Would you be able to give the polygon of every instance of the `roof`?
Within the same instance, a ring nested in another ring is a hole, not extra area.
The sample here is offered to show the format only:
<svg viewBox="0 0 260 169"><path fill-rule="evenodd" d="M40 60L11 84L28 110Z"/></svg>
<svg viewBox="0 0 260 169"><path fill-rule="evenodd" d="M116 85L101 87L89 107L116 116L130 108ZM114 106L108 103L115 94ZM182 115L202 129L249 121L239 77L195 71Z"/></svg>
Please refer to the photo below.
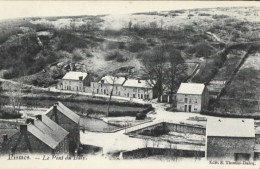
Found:
<svg viewBox="0 0 260 169"><path fill-rule="evenodd" d="M108 76L104 76L99 82L99 83L103 83L101 81L103 80L104 81L103 84L113 84L113 80L114 82L114 84L121 85L125 82L125 77L120 77Z"/></svg>
<svg viewBox="0 0 260 169"><path fill-rule="evenodd" d="M146 80L129 79L127 79L125 83L122 85L125 87L131 87L146 88L152 88L153 83L150 83Z"/></svg>
<svg viewBox="0 0 260 169"><path fill-rule="evenodd" d="M200 83L181 83L181 84L177 92L177 94L197 94L201 95L203 93L205 86L204 84Z"/></svg>
<svg viewBox="0 0 260 169"><path fill-rule="evenodd" d="M71 71L65 74L65 76L61 79L70 80L79 80L79 76L80 78L82 75L83 79L82 77L83 81L87 76L87 73L83 72L77 72Z"/></svg>
<svg viewBox="0 0 260 169"><path fill-rule="evenodd" d="M208 118L207 122L206 133L207 136L211 136L228 137L255 137L254 122L254 120L252 119L244 119L238 118L240 119L228 118Z"/></svg>
<svg viewBox="0 0 260 169"><path fill-rule="evenodd" d="M66 116L73 121L78 124L79 124L80 118L80 116L79 116L68 108L63 104L60 102L58 102L57 109Z"/></svg>
<svg viewBox="0 0 260 169"><path fill-rule="evenodd" d="M44 115L42 115L42 120L36 119L38 120L34 120L34 124L29 123L27 126L27 130L36 137L43 142L53 149L55 149L58 145L58 144L70 133L68 132L60 126Z"/></svg>

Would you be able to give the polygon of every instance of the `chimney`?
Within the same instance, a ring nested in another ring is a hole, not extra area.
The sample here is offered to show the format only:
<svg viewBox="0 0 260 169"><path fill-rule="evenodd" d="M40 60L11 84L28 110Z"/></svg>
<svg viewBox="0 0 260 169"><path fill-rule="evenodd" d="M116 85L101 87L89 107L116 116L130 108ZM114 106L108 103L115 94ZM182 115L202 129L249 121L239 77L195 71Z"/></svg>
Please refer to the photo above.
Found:
<svg viewBox="0 0 260 169"><path fill-rule="evenodd" d="M83 76L79 76L79 80L82 81L83 80Z"/></svg>
<svg viewBox="0 0 260 169"><path fill-rule="evenodd" d="M34 119L30 118L26 120L26 124L30 124L28 123L34 124Z"/></svg>
<svg viewBox="0 0 260 169"><path fill-rule="evenodd" d="M3 142L4 142L8 141L8 137L7 134L3 134L2 136L3 138Z"/></svg>
<svg viewBox="0 0 260 169"><path fill-rule="evenodd" d="M129 77L125 76L125 80L129 79L127 78Z"/></svg>
<svg viewBox="0 0 260 169"><path fill-rule="evenodd" d="M20 125L20 131L21 133L25 133L27 130L27 125Z"/></svg>
<svg viewBox="0 0 260 169"><path fill-rule="evenodd" d="M36 119L37 119L41 121L42 121L42 115L36 115Z"/></svg>
<svg viewBox="0 0 260 169"><path fill-rule="evenodd" d="M141 81L142 80L138 79L138 83L141 83Z"/></svg>
<svg viewBox="0 0 260 169"><path fill-rule="evenodd" d="M56 113L57 113L57 106L56 102L53 106L53 112Z"/></svg>

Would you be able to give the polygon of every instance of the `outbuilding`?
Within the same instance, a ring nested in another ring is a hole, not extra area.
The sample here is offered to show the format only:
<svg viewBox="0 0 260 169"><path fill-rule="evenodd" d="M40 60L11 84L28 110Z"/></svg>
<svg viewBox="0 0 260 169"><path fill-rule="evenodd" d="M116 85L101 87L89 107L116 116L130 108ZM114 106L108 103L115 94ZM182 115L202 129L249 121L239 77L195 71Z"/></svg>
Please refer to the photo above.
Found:
<svg viewBox="0 0 260 169"><path fill-rule="evenodd" d="M206 158L209 160L221 160L223 159L233 161L253 161L254 159L255 138L254 119L244 119L238 118L240 119L228 118L208 118L207 122L206 131Z"/></svg>

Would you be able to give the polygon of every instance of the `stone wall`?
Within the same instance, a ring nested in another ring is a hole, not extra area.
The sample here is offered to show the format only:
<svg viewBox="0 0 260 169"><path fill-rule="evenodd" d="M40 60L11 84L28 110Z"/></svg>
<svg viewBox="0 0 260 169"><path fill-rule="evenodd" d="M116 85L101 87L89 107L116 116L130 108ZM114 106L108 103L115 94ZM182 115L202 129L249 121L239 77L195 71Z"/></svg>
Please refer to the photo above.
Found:
<svg viewBox="0 0 260 169"><path fill-rule="evenodd" d="M204 127L200 127L191 125L183 124L182 124L166 123L165 124L165 129L166 131L170 131L182 133L196 134L201 135L206 135L206 128Z"/></svg>
<svg viewBox="0 0 260 169"><path fill-rule="evenodd" d="M219 137L207 136L206 151L206 156L208 160L215 159L224 159L233 161L237 160L235 158L235 153L245 153L250 155L250 161L253 161L254 157L254 150L255 142L255 138L251 138L231 137Z"/></svg>
<svg viewBox="0 0 260 169"><path fill-rule="evenodd" d="M170 132L170 131L182 133L186 133L202 135L206 135L206 128L204 127L194 126L185 124L181 124L171 123L164 122L156 124L147 127L141 128L140 129L133 132L130 132L136 134L141 134L146 130L152 130L159 126L163 128L164 132Z"/></svg>

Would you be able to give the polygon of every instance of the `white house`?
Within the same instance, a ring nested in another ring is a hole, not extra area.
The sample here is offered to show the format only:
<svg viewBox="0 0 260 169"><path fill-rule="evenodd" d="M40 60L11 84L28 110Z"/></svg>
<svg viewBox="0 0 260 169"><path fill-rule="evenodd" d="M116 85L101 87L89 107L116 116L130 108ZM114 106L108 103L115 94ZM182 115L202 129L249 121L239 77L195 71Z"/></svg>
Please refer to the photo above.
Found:
<svg viewBox="0 0 260 169"><path fill-rule="evenodd" d="M67 73L66 73L64 77L62 78L61 83L59 87L60 89L65 90L79 91L84 92L84 87L88 85L89 83L88 74L84 72L77 72L71 71Z"/></svg>
<svg viewBox="0 0 260 169"><path fill-rule="evenodd" d="M123 85L123 91L124 97L128 97L142 99L153 99L154 97L153 84L146 80L128 79L127 79Z"/></svg>
<svg viewBox="0 0 260 169"><path fill-rule="evenodd" d="M98 82L91 82L92 93L99 94L111 95L110 94L114 84L113 95L119 96L122 96L122 86L126 80L126 78L124 77L106 76L105 76Z"/></svg>
<svg viewBox="0 0 260 169"><path fill-rule="evenodd" d="M208 104L209 96L207 88L204 84L198 83L181 83L176 95L177 101L177 109L178 111L189 112L199 112L204 109L207 109Z"/></svg>

